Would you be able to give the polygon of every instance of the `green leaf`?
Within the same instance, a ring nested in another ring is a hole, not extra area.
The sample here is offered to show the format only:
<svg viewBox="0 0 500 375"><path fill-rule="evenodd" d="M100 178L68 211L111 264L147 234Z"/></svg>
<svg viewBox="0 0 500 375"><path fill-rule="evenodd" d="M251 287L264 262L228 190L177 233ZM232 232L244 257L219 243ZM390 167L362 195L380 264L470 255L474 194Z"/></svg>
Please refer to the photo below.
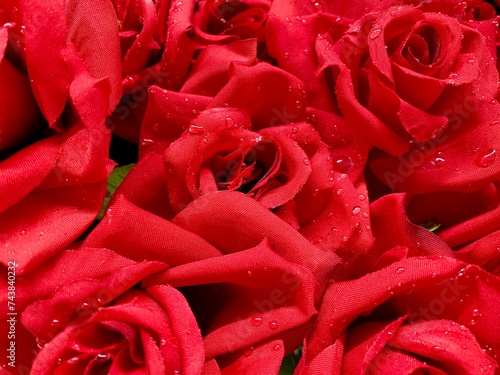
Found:
<svg viewBox="0 0 500 375"><path fill-rule="evenodd" d="M100 212L96 220L101 220L106 210L109 201L119 186L131 170L136 164L130 164L120 167L116 167L111 173L108 179L107 187L106 196L104 201Z"/></svg>
<svg viewBox="0 0 500 375"><path fill-rule="evenodd" d="M282 365L280 369L279 375L292 375L302 355L302 346L301 346L297 349L293 352L293 353L283 359Z"/></svg>
<svg viewBox="0 0 500 375"><path fill-rule="evenodd" d="M433 220L431 219L421 224L420 226L432 232L435 232L441 225L442 224L438 224Z"/></svg>

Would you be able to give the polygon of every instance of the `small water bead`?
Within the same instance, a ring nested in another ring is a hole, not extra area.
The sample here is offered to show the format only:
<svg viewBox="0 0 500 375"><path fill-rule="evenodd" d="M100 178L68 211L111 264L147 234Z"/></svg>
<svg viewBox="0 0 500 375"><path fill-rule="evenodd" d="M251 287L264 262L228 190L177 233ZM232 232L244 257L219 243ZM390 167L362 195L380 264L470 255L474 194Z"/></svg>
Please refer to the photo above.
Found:
<svg viewBox="0 0 500 375"><path fill-rule="evenodd" d="M225 125L229 127L233 127L234 125L234 121L231 117L227 117L225 120Z"/></svg>
<svg viewBox="0 0 500 375"><path fill-rule="evenodd" d="M273 330L276 330L278 327L278 323L276 321L273 321L269 322L269 328Z"/></svg>
<svg viewBox="0 0 500 375"><path fill-rule="evenodd" d="M263 322L263 317L261 315L255 314L250 319L251 324L255 327L261 326Z"/></svg>
<svg viewBox="0 0 500 375"><path fill-rule="evenodd" d="M65 361L68 363L71 364L75 364L79 362L79 358L77 357L73 357Z"/></svg>
<svg viewBox="0 0 500 375"><path fill-rule="evenodd" d="M51 322L51 326L55 327L59 327L61 326L61 322L57 319L53 319Z"/></svg>
<svg viewBox="0 0 500 375"><path fill-rule="evenodd" d="M381 36L382 32L382 29L378 28L374 29L370 32L369 37L372 40L374 40Z"/></svg>
<svg viewBox="0 0 500 375"><path fill-rule="evenodd" d="M339 189L338 189L336 193L338 194L336 195L340 195L339 196L343 194L343 192L344 192L342 188L341 188Z"/></svg>
<svg viewBox="0 0 500 375"><path fill-rule="evenodd" d="M101 362L105 362L109 360L110 359L110 355L108 354L100 353L96 355L95 360Z"/></svg>
<svg viewBox="0 0 500 375"><path fill-rule="evenodd" d="M351 158L347 156L341 156L340 158L339 156L335 162L335 168L338 172L345 173L349 172L352 168L353 167L353 163Z"/></svg>
<svg viewBox="0 0 500 375"><path fill-rule="evenodd" d="M479 167L484 168L491 166L495 161L497 155L496 150L492 149L488 149L488 150L480 152L477 156L476 159L476 163Z"/></svg>
<svg viewBox="0 0 500 375"><path fill-rule="evenodd" d="M496 126L500 125L500 120L495 120L491 122L490 125L491 126Z"/></svg>
<svg viewBox="0 0 500 375"><path fill-rule="evenodd" d="M361 215L365 218L369 218L369 214L366 212L365 212Z"/></svg>
<svg viewBox="0 0 500 375"><path fill-rule="evenodd" d="M306 165L310 165L310 160L308 158L304 158L303 161L304 164Z"/></svg>
<svg viewBox="0 0 500 375"><path fill-rule="evenodd" d="M353 215L357 215L361 212L361 208L358 206L357 206L352 209L352 213Z"/></svg>
<svg viewBox="0 0 500 375"><path fill-rule="evenodd" d="M405 271L404 267L398 267L395 271L396 274L400 274L404 272Z"/></svg>
<svg viewBox="0 0 500 375"><path fill-rule="evenodd" d="M473 308L472 315L472 316L476 318L480 316L479 310L476 308L474 310Z"/></svg>
<svg viewBox="0 0 500 375"><path fill-rule="evenodd" d="M243 355L243 356L247 357L251 355L253 353L254 349L252 346L244 350Z"/></svg>
<svg viewBox="0 0 500 375"><path fill-rule="evenodd" d="M436 168L441 168L445 162L445 159L441 157L437 157L433 159L429 162Z"/></svg>
<svg viewBox="0 0 500 375"><path fill-rule="evenodd" d="M191 134L196 134L194 135L202 134L204 131L204 127L201 125L191 124L188 130Z"/></svg>
<svg viewBox="0 0 500 375"><path fill-rule="evenodd" d="M432 347L432 349L437 352L442 352L446 350L446 349L440 346L436 345Z"/></svg>
<svg viewBox="0 0 500 375"><path fill-rule="evenodd" d="M282 344L276 344L273 348L273 350L278 351L280 350L282 346L280 345Z"/></svg>

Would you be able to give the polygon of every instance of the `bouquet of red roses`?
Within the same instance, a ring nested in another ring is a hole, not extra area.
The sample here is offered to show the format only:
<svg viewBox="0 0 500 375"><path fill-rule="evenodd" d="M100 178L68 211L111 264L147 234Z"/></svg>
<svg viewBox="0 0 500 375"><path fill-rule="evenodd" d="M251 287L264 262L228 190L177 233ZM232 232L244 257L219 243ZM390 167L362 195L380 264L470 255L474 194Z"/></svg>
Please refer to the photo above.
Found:
<svg viewBox="0 0 500 375"><path fill-rule="evenodd" d="M500 181L499 1L478 0L173 0L0 0L0 312L1 374L84 374L253 375L500 374Z"/></svg>

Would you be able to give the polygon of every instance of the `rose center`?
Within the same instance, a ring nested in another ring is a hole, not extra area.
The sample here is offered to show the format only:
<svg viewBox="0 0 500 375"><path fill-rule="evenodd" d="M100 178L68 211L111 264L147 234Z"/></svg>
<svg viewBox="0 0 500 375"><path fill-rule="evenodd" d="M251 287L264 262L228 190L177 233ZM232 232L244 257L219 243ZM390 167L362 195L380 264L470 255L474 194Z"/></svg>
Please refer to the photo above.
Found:
<svg viewBox="0 0 500 375"><path fill-rule="evenodd" d="M437 60L441 51L441 43L437 32L431 27L427 26L423 26L415 33L409 36L403 49L403 55L407 61L411 64L415 62L427 66L434 64Z"/></svg>

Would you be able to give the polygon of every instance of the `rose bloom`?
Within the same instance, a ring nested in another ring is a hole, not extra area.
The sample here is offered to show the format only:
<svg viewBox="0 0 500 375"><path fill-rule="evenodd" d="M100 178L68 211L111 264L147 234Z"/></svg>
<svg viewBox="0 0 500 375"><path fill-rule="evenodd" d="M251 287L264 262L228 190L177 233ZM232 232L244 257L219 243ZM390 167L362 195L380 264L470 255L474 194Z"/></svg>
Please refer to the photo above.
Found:
<svg viewBox="0 0 500 375"><path fill-rule="evenodd" d="M330 284L326 292L314 330L306 340L302 357L294 374L366 374L399 373L465 374L494 374L498 366L500 352L498 299L500 295L500 279L477 267L446 257L418 257L396 262L358 279Z"/></svg>
<svg viewBox="0 0 500 375"><path fill-rule="evenodd" d="M342 64L351 72L341 70L337 80L337 97L344 116L367 126L367 131L372 133L377 147L385 151L373 151L369 165L375 175L390 188L415 194L449 189L449 185L459 191L470 191L494 180L499 171L495 153L499 143L498 132L493 130L499 117L499 106L495 99L498 77L495 62L496 55L494 43L497 27L496 18L476 21L470 18L472 12L464 7L452 8L438 1L416 7L400 6L389 8L366 16L352 26L337 45ZM325 66L334 61L325 55Z"/></svg>
<svg viewBox="0 0 500 375"><path fill-rule="evenodd" d="M112 165L107 156L110 135L104 124L105 119L117 102L120 94L108 76L102 61L112 61L112 53L106 53L96 56L86 49L82 40L92 42L92 36L86 35L89 26L83 18L66 17L66 8L61 4L53 6L40 2L28 6L23 2L4 2L0 7L0 84L2 88L0 111L0 244L2 250L1 261L4 266L13 258L20 264L17 272L21 274L33 269L80 236L98 214L105 193L107 174ZM112 51L114 39L111 34L105 42Z"/></svg>
<svg viewBox="0 0 500 375"><path fill-rule="evenodd" d="M77 250L65 250L47 262L44 267L17 282L16 306L20 319L17 324L17 339L24 344L16 349L16 368L20 371L28 371L39 374L132 373L139 371L152 373L187 374L200 373L203 366L204 353L200 332L188 304L180 292L171 287L163 285L142 289L134 286L150 275L168 268L165 263L148 261L134 262L106 249L84 247Z"/></svg>
<svg viewBox="0 0 500 375"><path fill-rule="evenodd" d="M149 1L131 2L113 1L120 33L120 46L122 62L121 67L115 66L115 72L121 71L124 96L108 122L116 134L137 144L144 111L148 102L148 87L154 84L163 88L175 91L180 90L185 81L193 62L197 60L199 52L209 46L227 44L241 40L256 40L258 47L253 53L252 59L270 60L265 45L265 34L267 17L271 1L202 1L156 2ZM82 6L81 12L90 12Z"/></svg>
<svg viewBox="0 0 500 375"><path fill-rule="evenodd" d="M352 130L341 117L309 107L304 94L304 84L293 76L267 63L256 63L253 57L257 41L239 41L225 46L209 46L200 53L189 76L179 93L152 86L149 90L149 99L141 130L140 161L126 180L126 185L135 190L134 196L147 196L150 203L146 208L156 212L161 209L165 218L170 219L198 197L219 191L237 191L253 198L298 230L307 238L325 249L336 250L342 247L348 249L346 256L355 256L356 251L372 241L369 224L368 200L362 173L368 150L366 143L357 140ZM157 189L141 183L147 174L148 181L160 179L153 183ZM157 165L158 154L163 156L163 165ZM167 186L159 186L165 180Z"/></svg>
<svg viewBox="0 0 500 375"><path fill-rule="evenodd" d="M284 356L297 348L311 325L328 279L339 265L339 259L333 252L321 250L260 204L240 193L223 191L211 193L195 200L170 221L140 208L119 192L102 221L84 242L85 246L108 248L132 260L139 261L145 258L170 265L170 269L143 280L142 287L147 288L167 284L179 290L187 300L197 320L204 342L206 366L213 372L232 373L239 371L277 373ZM144 203L144 197L134 197L124 185L119 191L130 195L134 201Z"/></svg>
<svg viewBox="0 0 500 375"><path fill-rule="evenodd" d="M393 190L420 193L449 189L452 184L454 190L470 191L494 180L499 171L496 153L499 146L498 132L494 130L500 115L499 106L495 99L498 77L496 66L496 37L498 26L494 9L490 4L480 1L456 4L445 1L425 2L384 2L377 5L362 3L364 10L354 7L350 15L344 10L341 2L334 8L319 2L324 12L317 13L310 7L281 7L289 12L272 16L267 27L270 37L269 51L282 67L305 82L311 106L338 114L346 119L356 129L359 136L377 148L370 156L369 167L378 179Z"/></svg>

